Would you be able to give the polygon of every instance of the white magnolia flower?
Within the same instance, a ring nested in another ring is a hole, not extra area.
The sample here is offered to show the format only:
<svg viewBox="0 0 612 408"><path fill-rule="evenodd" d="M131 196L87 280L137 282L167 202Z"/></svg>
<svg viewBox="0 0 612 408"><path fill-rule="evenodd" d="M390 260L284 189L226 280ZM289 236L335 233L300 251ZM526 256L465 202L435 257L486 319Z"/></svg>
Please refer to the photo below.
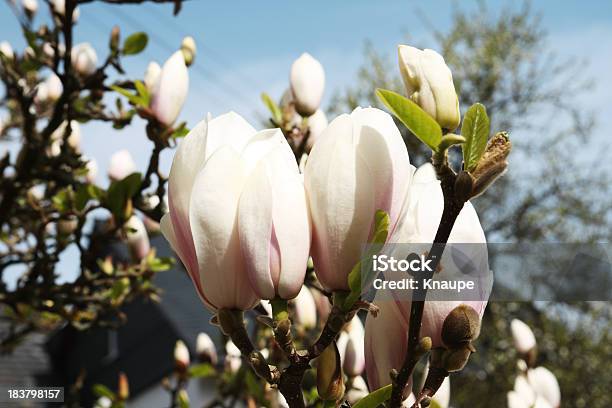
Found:
<svg viewBox="0 0 612 408"><path fill-rule="evenodd" d="M55 157L61 153L61 149L64 141L64 137L68 122L64 121L50 136L51 144L47 150L48 156ZM80 152L81 136L81 132L79 123L73 119L70 123L70 130L71 132L67 140L68 145L76 152Z"/></svg>
<svg viewBox="0 0 612 408"><path fill-rule="evenodd" d="M315 113L320 106L325 86L325 75L324 70L320 62L307 53L303 53L292 65L290 75L290 83L295 103L296 110L301 116L308 117Z"/></svg>
<svg viewBox="0 0 612 408"><path fill-rule="evenodd" d="M215 345L213 341L208 334L204 333L199 333L196 340L196 350L198 357L201 361L208 362L213 365L216 365L218 360L217 353Z"/></svg>
<svg viewBox="0 0 612 408"><path fill-rule="evenodd" d="M98 61L96 52L92 46L88 43L80 43L73 47L71 55L71 59L72 65L76 72L83 76L87 76L93 74L96 70Z"/></svg>
<svg viewBox="0 0 612 408"><path fill-rule="evenodd" d="M511 331L514 344L515 347L519 353L523 354L527 353L531 350L536 346L536 340L532 330L529 326L522 321L518 319L513 319L511 322Z"/></svg>
<svg viewBox="0 0 612 408"><path fill-rule="evenodd" d="M37 12L38 8L38 1L36 0L23 0L22 3L24 10L31 16L35 14Z"/></svg>
<svg viewBox="0 0 612 408"><path fill-rule="evenodd" d="M174 350L174 358L176 366L183 369L189 366L190 362L190 356L188 348L182 340L177 340Z"/></svg>
<svg viewBox="0 0 612 408"><path fill-rule="evenodd" d="M13 59L14 57L14 52L12 47L9 42L5 41L1 41L3 42L0 42L0 53L4 55L7 59Z"/></svg>
<svg viewBox="0 0 612 408"><path fill-rule="evenodd" d="M430 49L421 50L416 48L399 44L398 49L400 70L409 97L436 120L442 128L453 130L459 125L460 119L459 104L454 85L451 72L441 55Z"/></svg>
<svg viewBox="0 0 612 408"><path fill-rule="evenodd" d="M144 78L144 83L148 91L152 96L158 84L161 73L161 67L157 62L151 61L147 67Z"/></svg>
<svg viewBox="0 0 612 408"><path fill-rule="evenodd" d="M233 342L231 339L226 344L225 348L226 350L225 364L226 368L232 373L236 372L240 369L242 362L241 353L237 346Z"/></svg>
<svg viewBox="0 0 612 408"><path fill-rule="evenodd" d="M51 2L54 12L60 15L60 16L64 16L65 14L65 0L51 0ZM78 20L80 15L80 11L79 7L75 7L73 11L73 23L76 23Z"/></svg>
<svg viewBox="0 0 612 408"><path fill-rule="evenodd" d="M316 327L317 315L316 305L311 292L306 286L302 286L300 291L296 298L293 301L295 305L294 323L301 326L306 329L310 329Z"/></svg>
<svg viewBox="0 0 612 408"><path fill-rule="evenodd" d="M182 108L187 96L189 84L189 78L187 69L183 55L181 51L177 51L164 63L158 80L151 97L151 108L156 118L163 124L169 126L175 122Z"/></svg>
<svg viewBox="0 0 612 408"><path fill-rule="evenodd" d="M63 91L63 86L61 80L55 73L51 73L51 75L44 81L38 85L36 93L35 98L36 103L44 104L44 103L57 101L60 97Z"/></svg>
<svg viewBox="0 0 612 408"><path fill-rule="evenodd" d="M136 171L136 166L130 153L125 149L116 152L111 156L108 171L108 175L111 181L116 181L121 180L128 176Z"/></svg>

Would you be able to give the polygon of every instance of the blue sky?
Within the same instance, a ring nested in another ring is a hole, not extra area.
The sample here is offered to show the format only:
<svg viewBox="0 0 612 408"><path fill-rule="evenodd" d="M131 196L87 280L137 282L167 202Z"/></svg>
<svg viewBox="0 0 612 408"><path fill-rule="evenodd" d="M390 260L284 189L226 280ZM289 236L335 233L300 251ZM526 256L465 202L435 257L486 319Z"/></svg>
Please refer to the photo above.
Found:
<svg viewBox="0 0 612 408"><path fill-rule="evenodd" d="M131 32L144 30L150 34L149 46L140 56L125 59L125 68L133 78L141 77L150 59L161 63L178 47L183 36L192 34L198 45L197 65L190 70L190 92L181 117L191 128L210 111L214 116L233 109L257 125L257 112L264 112L258 95L265 90L277 98L286 87L289 68L292 61L305 50L319 59L325 67L327 80L326 98L330 97L334 90L351 84L362 61L363 44L368 39L381 52L393 55L397 44L408 37L416 43L435 48L428 26L422 20L422 14L442 28L450 24L452 5L457 4L464 8L475 8L476 2L429 1L425 4L415 1L305 1L299 2L277 1L215 1L193 0L185 3L179 16L173 18L170 5L115 6L97 2L81 6L81 17L76 29L76 42L90 41L97 50L100 58L104 58L110 28L117 23L125 36ZM542 14L542 23L549 35L549 44L561 58L574 56L576 61L589 60L585 74L596 79L608 77L612 71L612 1L563 1L543 0L533 2L532 7ZM109 156L119 148L128 148L141 168L145 168L150 149L145 137L143 122L138 122L120 133L103 124L93 124L83 127L83 149L86 155L96 158L100 166L99 183L106 184L105 170ZM578 102L593 110L600 124L596 131L602 133L606 132L605 122L612 116L609 81L599 81L598 87ZM18 51L24 47L19 28L6 2L0 3L0 41L8 39ZM489 3L491 11L497 11L510 2ZM163 157L163 167L168 169L172 156L171 151ZM46 6L41 3L40 19L47 15ZM7 147L0 144L0 151Z"/></svg>

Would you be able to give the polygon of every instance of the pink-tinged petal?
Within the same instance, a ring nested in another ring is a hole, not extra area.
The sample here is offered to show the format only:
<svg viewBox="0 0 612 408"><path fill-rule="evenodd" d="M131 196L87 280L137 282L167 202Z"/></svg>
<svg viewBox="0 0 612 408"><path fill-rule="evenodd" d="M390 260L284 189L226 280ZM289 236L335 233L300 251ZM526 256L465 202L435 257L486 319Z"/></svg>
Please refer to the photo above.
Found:
<svg viewBox="0 0 612 408"><path fill-rule="evenodd" d="M319 280L327 289L348 289L347 277L349 272L360 259L362 247L367 241L375 211L374 180L367 164L361 156L356 154L353 143L353 125L349 115L341 115L330 124L314 147L307 162L305 172L305 186L311 213L313 226L313 238L312 255Z"/></svg>
<svg viewBox="0 0 612 408"><path fill-rule="evenodd" d="M185 255L177 244L177 239L175 235L170 214L168 213L163 215L160 221L160 228L162 233L172 248L177 254L185 266L187 263ZM192 274L187 270L188 274L196 288L196 291L202 302L208 307L213 310L216 308L206 299L202 290L201 283L199 277L199 273L197 273L197 269L195 269L196 273Z"/></svg>
<svg viewBox="0 0 612 408"><path fill-rule="evenodd" d="M375 300L376 305L380 308L378 316L374 317L370 314L366 317L364 346L366 370L369 388L373 391L391 383L390 374L391 369L400 369L406 356L408 327L403 320L393 301L383 299L379 301ZM410 394L412 383L412 377L405 390L406 395Z"/></svg>
<svg viewBox="0 0 612 408"><path fill-rule="evenodd" d="M189 209L194 180L204 164L203 158L205 154L208 125L206 121L201 121L181 141L175 154L170 171L168 186L169 210L174 230L175 242L175 249L179 254L187 270L194 280L198 280L198 267L196 253L189 218Z"/></svg>
<svg viewBox="0 0 612 408"><path fill-rule="evenodd" d="M237 214L239 198L246 178L242 161L236 152L231 147L222 147L211 155L202 171L198 174L194 183L190 205L190 218L199 268L200 280L207 299L218 308L233 308L247 310L254 306L259 301L250 284L242 258L237 226Z"/></svg>
<svg viewBox="0 0 612 408"><path fill-rule="evenodd" d="M152 96L151 108L157 119L162 123L168 126L175 122L178 116L187 96L189 85L189 76L182 52L177 50L164 64L160 76Z"/></svg>
<svg viewBox="0 0 612 408"><path fill-rule="evenodd" d="M238 211L238 228L241 247L251 284L258 296L264 299L273 299L276 295L275 285L271 273L271 254L272 216L273 194L272 187L266 171L266 166L263 161L249 177L240 196Z"/></svg>

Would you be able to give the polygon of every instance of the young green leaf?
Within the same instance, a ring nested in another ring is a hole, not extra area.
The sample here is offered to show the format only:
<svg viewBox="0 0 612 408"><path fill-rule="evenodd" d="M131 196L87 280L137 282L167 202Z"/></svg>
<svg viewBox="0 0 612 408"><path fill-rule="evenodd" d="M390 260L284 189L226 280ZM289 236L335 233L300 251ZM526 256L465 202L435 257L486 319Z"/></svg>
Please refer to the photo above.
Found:
<svg viewBox="0 0 612 408"><path fill-rule="evenodd" d="M264 103L269 110L276 125L280 125L282 121L282 112L280 108L272 99L266 92L261 94L261 98Z"/></svg>
<svg viewBox="0 0 612 408"><path fill-rule="evenodd" d="M148 105L142 97L138 95L133 94L128 90L115 85L112 85L109 87L113 90L126 97L132 105L141 105L145 106Z"/></svg>
<svg viewBox="0 0 612 408"><path fill-rule="evenodd" d="M201 363L203 364L198 364L190 366L188 370L189 376L193 378L197 378L208 377L214 376L216 373L214 368L211 364L205 363Z"/></svg>
<svg viewBox="0 0 612 408"><path fill-rule="evenodd" d="M382 210L377 210L375 214L375 220L374 232L370 244L366 250L362 260L355 265L349 274L348 281L350 292L344 303L344 308L349 308L358 300L362 293L364 283L368 284L373 277L372 264L370 260L372 256L379 252L381 246L386 242L388 235L390 223L390 218L388 213Z"/></svg>
<svg viewBox="0 0 612 408"><path fill-rule="evenodd" d="M109 388L102 384L95 384L92 388L93 393L97 396L100 397L106 397L112 400L113 399L115 398L115 395Z"/></svg>
<svg viewBox="0 0 612 408"><path fill-rule="evenodd" d="M142 99L144 103L143 104L143 105L148 106L150 101L150 95L145 85L142 81L138 80L137 79L134 83L137 91L139 95Z"/></svg>
<svg viewBox="0 0 612 408"><path fill-rule="evenodd" d="M148 41L148 37L146 33L142 32L136 32L127 37L124 42L122 51L123 55L132 55L137 54L143 51L147 45Z"/></svg>
<svg viewBox="0 0 612 408"><path fill-rule="evenodd" d="M485 150L490 130L490 121L487 115L485 106L477 102L469 108L464 117L461 129L461 135L467 140L463 146L463 153L464 169L471 172L477 165Z"/></svg>
<svg viewBox="0 0 612 408"><path fill-rule="evenodd" d="M390 399L392 392L392 385L390 384L373 391L354 405L353 404L353 408L375 408L381 405L386 401Z"/></svg>
<svg viewBox="0 0 612 408"><path fill-rule="evenodd" d="M442 136L442 130L438 123L415 103L409 99L401 95L391 91L382 89L377 89L376 94L386 107L419 139L433 150L436 151L441 140Z"/></svg>
<svg viewBox="0 0 612 408"><path fill-rule="evenodd" d="M107 207L119 221L124 219L124 212L128 200L134 196L138 191L142 181L142 177L140 173L134 173L121 180L113 182L108 189L107 198Z"/></svg>

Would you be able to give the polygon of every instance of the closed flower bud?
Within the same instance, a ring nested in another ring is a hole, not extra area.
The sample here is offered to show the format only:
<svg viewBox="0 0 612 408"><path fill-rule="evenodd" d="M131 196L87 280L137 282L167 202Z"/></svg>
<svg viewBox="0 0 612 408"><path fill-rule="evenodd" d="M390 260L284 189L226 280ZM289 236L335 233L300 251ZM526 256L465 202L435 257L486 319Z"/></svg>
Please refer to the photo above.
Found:
<svg viewBox="0 0 612 408"><path fill-rule="evenodd" d="M127 150L123 149L114 153L110 159L108 170L108 176L111 181L118 181L123 179L136 171L136 166L131 155Z"/></svg>
<svg viewBox="0 0 612 408"><path fill-rule="evenodd" d="M343 369L347 376L352 377L360 375L363 371L365 367L364 344L364 327L359 318L356 314L351 321L346 325L344 330L339 337L337 343L341 357Z"/></svg>
<svg viewBox="0 0 612 408"><path fill-rule="evenodd" d="M180 389L178 392L177 396L178 406L181 407L189 407L190 405L190 400L187 391L184 389Z"/></svg>
<svg viewBox="0 0 612 408"><path fill-rule="evenodd" d="M312 115L308 119L308 124L309 134L308 138L306 142L306 153L310 152L316 141L327 127L328 125L328 120L323 110L319 109Z"/></svg>
<svg viewBox="0 0 612 408"><path fill-rule="evenodd" d="M404 45L398 45L398 51L400 71L409 97L438 122L443 129L454 130L459 125L460 119L459 104L453 81L451 72L441 55L430 49L421 50L416 48Z"/></svg>
<svg viewBox="0 0 612 408"><path fill-rule="evenodd" d="M63 91L63 86L61 81L59 77L53 72L47 79L38 85L37 91L35 97L35 103L40 104L51 103L57 101L60 97Z"/></svg>
<svg viewBox="0 0 612 408"><path fill-rule="evenodd" d="M110 48L114 51L118 49L119 45L120 37L120 30L119 26L115 25L112 29L109 44Z"/></svg>
<svg viewBox="0 0 612 408"><path fill-rule="evenodd" d="M189 78L187 69L183 55L181 51L177 51L165 62L159 75L159 79L151 98L151 109L158 121L167 126L171 126L177 119L187 96L189 84Z"/></svg>
<svg viewBox="0 0 612 408"><path fill-rule="evenodd" d="M331 401L337 401L343 396L345 388L344 386L343 379L340 357L335 341L334 341L320 355L317 360L317 388L320 399Z"/></svg>
<svg viewBox="0 0 612 408"><path fill-rule="evenodd" d="M129 397L129 383L128 378L126 374L120 371L118 379L117 396L120 401L124 401L128 399Z"/></svg>
<svg viewBox="0 0 612 408"><path fill-rule="evenodd" d="M295 311L293 320L294 324L298 325L306 329L311 329L316 327L317 317L317 311L315 302L311 291L306 286L302 286L297 297L293 301L295 307Z"/></svg>
<svg viewBox="0 0 612 408"><path fill-rule="evenodd" d="M354 405L359 401L369 394L368 388L366 383L362 376L358 376L351 379L351 387L345 396L347 401L352 405Z"/></svg>
<svg viewBox="0 0 612 408"><path fill-rule="evenodd" d="M226 369L233 373L237 372L240 368L242 363L241 352L233 342L230 339L226 344L226 352L225 363Z"/></svg>
<svg viewBox="0 0 612 408"><path fill-rule="evenodd" d="M470 342L474 340L479 336L481 323L480 322L481 316L470 306L463 304L453 309L444 320L442 328L441 337L444 344L447 348L454 348Z"/></svg>
<svg viewBox="0 0 612 408"><path fill-rule="evenodd" d="M71 62L74 70L79 74L83 76L88 76L92 74L96 71L98 62L97 55L93 47L88 43L81 43L73 47L71 55Z"/></svg>
<svg viewBox="0 0 612 408"><path fill-rule="evenodd" d="M313 225L313 243L311 252L318 278L324 287L330 290L348 290L348 274L361 258L363 244L369 241L376 211L382 209L390 215L390 232L395 228L407 193L413 169L410 164L407 151L400 133L390 115L376 108L356 108L350 115L345 114L334 119L317 140L308 158L304 172L305 184Z"/></svg>
<svg viewBox="0 0 612 408"><path fill-rule="evenodd" d="M65 8L65 0L51 0L52 8L53 6L53 11L57 14L63 17L65 14L66 9ZM78 20L80 15L80 11L79 7L75 7L73 11L72 18L73 23L76 23Z"/></svg>
<svg viewBox="0 0 612 408"><path fill-rule="evenodd" d="M0 42L0 53L6 58L10 60L14 58L14 52L12 47L9 42L5 41L1 41L3 42Z"/></svg>
<svg viewBox="0 0 612 408"><path fill-rule="evenodd" d="M132 215L125 224L125 230L128 247L132 256L136 260L140 260L146 257L150 251L150 241L145 226L138 216Z"/></svg>
<svg viewBox="0 0 612 408"><path fill-rule="evenodd" d="M473 179L475 180L473 188L472 196L475 197L481 194L499 177L506 171L508 164L506 160L511 150L512 145L506 132L500 132L490 139L483 155L472 173Z"/></svg>
<svg viewBox="0 0 612 408"><path fill-rule="evenodd" d="M325 75L324 70L320 62L307 53L303 53L292 65L290 75L290 84L294 99L297 112L304 117L308 117L315 113L320 106L325 86Z"/></svg>
<svg viewBox="0 0 612 408"><path fill-rule="evenodd" d="M197 49L195 41L192 36L186 36L182 41L181 46L181 50L183 54L185 61L186 65L189 66L192 64L195 58Z"/></svg>
<svg viewBox="0 0 612 408"><path fill-rule="evenodd" d="M527 374L528 382L537 395L543 398L554 408L560 407L561 401L561 394L559 385L556 377L551 371L544 367L539 367L528 370Z"/></svg>
<svg viewBox="0 0 612 408"><path fill-rule="evenodd" d="M87 173L85 177L86 182L90 184L95 184L98 172L98 165L96 160L94 159L89 159L91 160L87 161L86 166Z"/></svg>
<svg viewBox="0 0 612 408"><path fill-rule="evenodd" d="M57 231L60 236L66 237L70 235L77 229L78 225L78 221L77 216L71 215L66 218L63 218L57 221Z"/></svg>
<svg viewBox="0 0 612 408"><path fill-rule="evenodd" d="M213 365L217 365L218 359L215 344L207 333L199 333L196 340L196 350L199 360L203 362L209 363Z"/></svg>
<svg viewBox="0 0 612 408"><path fill-rule="evenodd" d="M161 68L158 63L153 61L154 62L150 62L145 73L144 79L144 83L150 95L154 93L156 88L158 84L161 73Z"/></svg>
<svg viewBox="0 0 612 408"><path fill-rule="evenodd" d="M518 319L513 319L511 322L511 331L514 345L517 350L520 354L525 354L529 353L532 349L536 347L536 340L532 330L531 330L529 326L522 321Z"/></svg>
<svg viewBox="0 0 612 408"><path fill-rule="evenodd" d="M47 154L51 157L57 157L61 152L67 128L68 121L64 121L51 135L50 140L51 144L47 150ZM70 123L70 133L67 139L68 146L76 152L80 152L81 135L80 126L78 122L73 119Z"/></svg>
<svg viewBox="0 0 612 408"><path fill-rule="evenodd" d="M183 373L187 369L190 364L190 357L188 348L182 340L177 340L174 350L174 356L175 366L178 371Z"/></svg>
<svg viewBox="0 0 612 408"><path fill-rule="evenodd" d="M38 9L38 1L36 0L23 0L22 3L25 12L28 17L28 18L32 18L34 16Z"/></svg>
<svg viewBox="0 0 612 408"><path fill-rule="evenodd" d="M111 408L112 406L112 400L109 398L105 396L104 396L97 399L94 405L94 408Z"/></svg>

